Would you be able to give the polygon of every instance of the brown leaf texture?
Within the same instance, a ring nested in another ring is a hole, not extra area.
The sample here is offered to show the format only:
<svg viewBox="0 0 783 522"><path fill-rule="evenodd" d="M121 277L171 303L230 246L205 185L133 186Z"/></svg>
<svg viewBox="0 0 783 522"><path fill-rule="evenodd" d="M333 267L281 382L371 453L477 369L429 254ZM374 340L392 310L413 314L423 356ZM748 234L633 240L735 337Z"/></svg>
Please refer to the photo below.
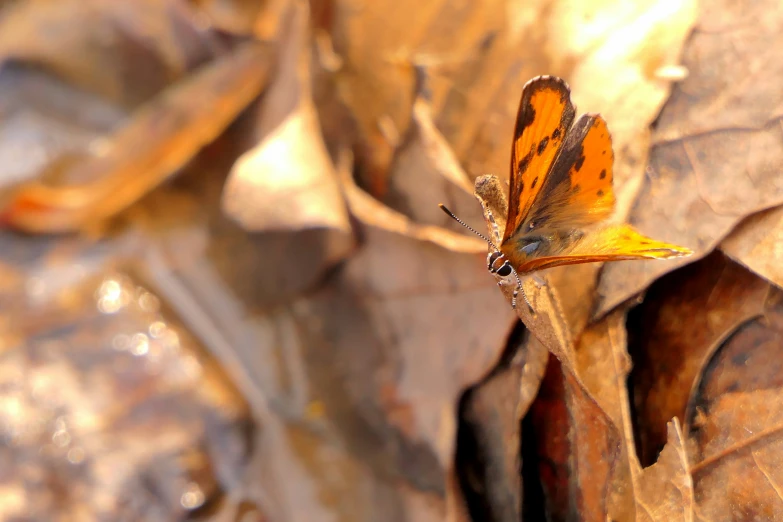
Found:
<svg viewBox="0 0 783 522"><path fill-rule="evenodd" d="M690 522L694 520L694 499L693 486L683 433L679 421L675 418L667 424L668 441L655 464L641 471L637 496L637 520L641 522L675 521Z"/></svg>
<svg viewBox="0 0 783 522"><path fill-rule="evenodd" d="M783 498L780 487L782 478L779 465L781 450L781 345L780 340L783 315L781 291L777 288L767 301L763 317L749 321L736 329L715 352L705 367L695 389L685 426L685 432L690 441L689 451L699 515L708 520L726 520L730 518L774 520L783 516Z"/></svg>
<svg viewBox="0 0 783 522"><path fill-rule="evenodd" d="M753 213L783 203L783 184L779 175L783 158L780 117L780 91L775 86L783 72L779 65L772 65L774 53L767 42L777 37L783 24L783 15L775 2L757 3L750 12L738 4L727 2L718 10L702 10L696 28L683 53L683 61L690 75L674 89L671 100L662 111L655 132L648 173L628 220L644 232L661 229L661 238L685 245L702 254L709 252L743 219ZM596 313L604 313L648 285L652 280L686 261L675 261L671 263L625 263L604 266L598 290L602 298ZM760 26L752 21L749 12L765 13L765 23Z"/></svg>
<svg viewBox="0 0 783 522"><path fill-rule="evenodd" d="M124 209L179 169L205 145L217 137L262 89L270 66L270 51L265 47L251 43L238 48L232 53L202 68L197 74L166 90L142 108L119 130L106 141L102 150L69 167L59 175L71 184L57 185L36 181L23 185L14 192L3 216L6 223L25 232L44 233L76 231L97 220L105 219Z"/></svg>
<svg viewBox="0 0 783 522"><path fill-rule="evenodd" d="M721 345L737 328L763 313L765 299L770 290L769 284L720 254L712 254L703 260L665 277L650 288L647 301L631 313L629 330L638 334L632 335L629 349L636 364L631 379L635 405L640 461L650 465L668 437L665 428L666 420L676 417L684 420L697 380L707 362Z"/></svg>
<svg viewBox="0 0 783 522"><path fill-rule="evenodd" d="M734 229L730 235L721 243L720 248L725 254L778 286L783 288L783 206L750 216Z"/></svg>
<svg viewBox="0 0 783 522"><path fill-rule="evenodd" d="M141 0L118 5L110 0L67 0L55 2L32 0L19 2L4 9L0 25L0 57L3 61L14 60L36 64L56 74L66 82L129 109L149 100L165 87L187 75L190 70L216 57L223 48L214 31L202 29L196 22L195 14L185 3L156 0ZM79 18L80 24L71 23Z"/></svg>
<svg viewBox="0 0 783 522"><path fill-rule="evenodd" d="M240 157L232 169L224 190L222 207L224 212L242 225L245 229L254 231L277 230L301 230L311 228L331 228L347 235L351 233L347 212L340 189L338 176L322 138L316 109L311 96L309 67L310 57L306 43L309 16L305 4L296 2L285 40L281 42L279 63L285 64L266 94L260 113L256 132L267 133L257 146ZM273 102L277 108L291 106L291 112L284 115L275 110L268 110ZM275 121L282 116L282 122Z"/></svg>

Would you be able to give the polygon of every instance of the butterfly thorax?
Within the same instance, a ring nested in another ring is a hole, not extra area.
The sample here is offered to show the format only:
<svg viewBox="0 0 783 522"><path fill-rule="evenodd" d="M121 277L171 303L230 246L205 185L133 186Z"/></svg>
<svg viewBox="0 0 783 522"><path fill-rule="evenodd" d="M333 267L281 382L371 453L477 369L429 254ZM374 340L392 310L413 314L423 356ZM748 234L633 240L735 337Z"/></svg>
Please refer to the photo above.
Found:
<svg viewBox="0 0 783 522"><path fill-rule="evenodd" d="M544 231L540 230L511 236L506 242L501 245L500 251L518 273L522 274L532 271L526 268L531 260L562 255L584 234L578 230L550 230Z"/></svg>

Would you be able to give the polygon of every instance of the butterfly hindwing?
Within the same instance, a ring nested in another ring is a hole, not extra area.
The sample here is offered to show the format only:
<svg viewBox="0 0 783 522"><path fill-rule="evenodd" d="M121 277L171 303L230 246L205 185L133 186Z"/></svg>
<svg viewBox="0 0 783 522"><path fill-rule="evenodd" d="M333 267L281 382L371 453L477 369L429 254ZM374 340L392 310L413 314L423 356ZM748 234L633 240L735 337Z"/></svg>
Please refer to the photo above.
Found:
<svg viewBox="0 0 783 522"><path fill-rule="evenodd" d="M542 75L530 81L524 87L517 115L512 148L510 174L509 212L503 237L503 242L513 235L525 219L543 186L575 116L575 109L570 100L570 93L567 84L561 79Z"/></svg>
<svg viewBox="0 0 783 522"><path fill-rule="evenodd" d="M521 227L519 233L526 233L535 229L556 230L580 229L598 222L609 216L613 211L615 200L612 184L613 155L611 137L605 120L599 115L586 114L581 116L569 132L546 180Z"/></svg>
<svg viewBox="0 0 783 522"><path fill-rule="evenodd" d="M563 251L551 255L529 258L515 264L521 273L526 273L552 267L573 264L640 259L659 259L686 256L692 253L689 249L655 240L641 234L628 224L606 226L580 236L567 246L563 245Z"/></svg>

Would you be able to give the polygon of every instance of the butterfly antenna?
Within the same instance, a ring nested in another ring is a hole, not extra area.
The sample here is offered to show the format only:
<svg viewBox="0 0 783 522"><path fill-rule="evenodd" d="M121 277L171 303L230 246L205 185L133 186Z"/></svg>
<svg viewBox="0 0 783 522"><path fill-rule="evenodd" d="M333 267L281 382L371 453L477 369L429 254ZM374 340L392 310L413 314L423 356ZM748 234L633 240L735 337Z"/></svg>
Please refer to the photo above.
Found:
<svg viewBox="0 0 783 522"><path fill-rule="evenodd" d="M464 227L472 232L485 241L490 245L495 248L495 244L486 237L467 224L450 211L449 209L442 204L437 205L448 215L453 219Z"/></svg>

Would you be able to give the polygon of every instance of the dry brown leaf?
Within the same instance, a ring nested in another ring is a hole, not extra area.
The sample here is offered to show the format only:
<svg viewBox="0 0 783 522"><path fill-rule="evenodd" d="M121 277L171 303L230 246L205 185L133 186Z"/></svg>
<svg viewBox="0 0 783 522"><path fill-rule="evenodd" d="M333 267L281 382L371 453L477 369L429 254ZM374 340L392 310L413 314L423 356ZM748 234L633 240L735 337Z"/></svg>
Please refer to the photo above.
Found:
<svg viewBox="0 0 783 522"><path fill-rule="evenodd" d="M455 252L470 253L478 253L486 251L486 243L478 238L455 232L439 227L428 225L420 225L412 221L404 215L382 204L358 187L350 176L342 176L343 182L343 189L352 215L366 224L417 239L430 242Z"/></svg>
<svg viewBox="0 0 783 522"><path fill-rule="evenodd" d="M520 440L521 422L537 392L544 374L548 358L548 351L534 336L517 336L515 332L501 361L483 381L468 391L462 401L462 423L458 434L456 463L465 496L469 498L474 520L519 520L522 515L522 498Z"/></svg>
<svg viewBox="0 0 783 522"><path fill-rule="evenodd" d="M456 253L430 243L371 225L364 225L361 230L362 246L343 266L331 284L295 308L308 374L309 394L323 404L326 417L345 446L379 476L394 478L400 501L410 502L429 491L445 493L454 450L456 430L455 407L463 390L479 380L496 362L513 316L493 287L486 285L486 270L481 257ZM347 502L359 491L346 491L342 498ZM445 509L441 500L431 505Z"/></svg>
<svg viewBox="0 0 783 522"><path fill-rule="evenodd" d="M668 438L664 427L668 419L675 417L685 419L686 411L697 381L708 360L727 338L741 325L763 313L764 301L770 289L769 284L720 254L713 254L702 260L667 276L652 286L644 303L630 314L629 331L633 333L630 343L630 351L634 359L635 367L630 382L633 392L637 426L639 457L643 465L651 464Z"/></svg>
<svg viewBox="0 0 783 522"><path fill-rule="evenodd" d="M544 491L544 503L548 517L554 520L569 520L577 514L582 520L608 520L613 491L609 486L615 482L615 469L620 460L622 437L610 419L571 372L554 357L550 357L542 387L531 408L532 422L536 430L539 459L539 471Z"/></svg>
<svg viewBox="0 0 783 522"><path fill-rule="evenodd" d="M47 72L32 70L19 64L5 64L0 71L0 162L3 166L0 182L4 189L36 177L48 167L73 163L84 157L91 143L109 133L123 122L127 115L117 107L61 81Z"/></svg>
<svg viewBox="0 0 783 522"><path fill-rule="evenodd" d="M311 228L330 228L349 235L351 230L336 171L322 138L317 114L310 90L309 16L306 4L296 1L285 39L281 41L279 63L283 64L261 105L256 128L258 133L265 135L260 143L241 157L233 167L225 186L222 203L223 211L247 230L256 231L285 230L301 230ZM269 108L274 106L278 110L283 106L292 106L290 112L279 122L280 113ZM280 97L287 97L287 102L280 103Z"/></svg>
<svg viewBox="0 0 783 522"><path fill-rule="evenodd" d="M454 77L469 74L468 82L481 78L482 74L476 69L497 67L495 74L508 68L494 60L484 60L493 41L500 42L508 57L513 44L500 37L510 5L500 0L468 4L461 6L443 0L425 3L384 1L368 3L351 0L336 2L331 23L326 27L331 33L335 50L345 63L338 76L341 95L357 118L360 146L358 158L366 170L362 179L373 195L381 197L386 193L387 172L397 144L394 136L404 136L409 128L416 83L414 68L420 66L433 72L434 108L440 113L452 88L457 87L450 95L459 97L452 102L464 103L464 94L468 86L463 79ZM460 122L465 115L461 112L447 115ZM458 144L450 135L446 133L449 143ZM445 122L439 121L438 126L443 130ZM525 46L515 46L516 53Z"/></svg>
<svg viewBox="0 0 783 522"><path fill-rule="evenodd" d="M233 168L224 190L222 207L225 213L248 231L299 230L311 228L331 228L350 235L351 228L335 170L327 151L320 136L317 115L311 103L305 102L284 122L255 148L239 158Z"/></svg>
<svg viewBox="0 0 783 522"><path fill-rule="evenodd" d="M764 317L750 321L738 328L718 348L706 366L696 387L685 423L685 433L689 440L689 456L699 514L705 520L776 520L783 517L783 471L781 459L783 444L782 376L783 346L780 341L783 331L783 294L776 288L767 303Z"/></svg>
<svg viewBox="0 0 783 522"><path fill-rule="evenodd" d="M138 0L131 2L115 2L111 0L65 0L54 2L43 0L25 0L5 8L0 23L0 58L4 61L12 59L35 64L55 73L71 84L98 95L128 109L132 109L151 98L168 85L180 79L194 68L216 57L224 47L215 32L201 27L192 10L183 2L171 0Z"/></svg>
<svg viewBox="0 0 783 522"><path fill-rule="evenodd" d="M44 233L74 231L113 215L131 204L175 172L198 153L203 146L215 139L260 92L266 80L271 63L269 49L250 42L202 69L186 80L169 88L137 112L131 120L111 137L96 154L68 167L59 175L70 184L56 185L35 181L22 186L11 196L12 200L4 212L5 223L27 232Z"/></svg>
<svg viewBox="0 0 783 522"><path fill-rule="evenodd" d="M778 286L783 288L783 206L750 216L734 229L728 237L721 243L720 248L725 254Z"/></svg>
<svg viewBox="0 0 783 522"><path fill-rule="evenodd" d="M701 11L698 23L684 53L683 60L689 71L689 77L675 89L665 111L661 115L654 137L656 142L678 141L720 130L732 131L726 138L725 144L730 144L732 136L741 136L743 131L749 132L761 130L783 115L783 94L778 87L783 74L783 64L778 58L777 49L769 43L776 40L783 25L783 10L776 0L764 0L750 4L737 4L730 1L722 0Z"/></svg>
<svg viewBox="0 0 783 522"><path fill-rule="evenodd" d="M764 13L764 24L757 24L743 5L726 2L721 9L702 10L695 32L684 50L683 62L691 74L673 90L672 101L663 108L654 137L656 144L652 151L648 173L629 221L645 233L657 233L661 238L689 247L703 255L713 248L747 215L783 203L783 186L779 176L783 163L783 151L780 122L780 90L776 87L783 72L779 65L772 65L774 52L769 42L775 40L783 27L783 13L777 3L769 1L755 4L751 12ZM602 298L597 311L600 315L644 288L658 276L689 261L682 260L668 263L625 263L604 266L598 290ZM752 80L753 88L746 88Z"/></svg>
<svg viewBox="0 0 783 522"><path fill-rule="evenodd" d="M679 422L676 417L667 425L668 441L655 464L641 471L638 480L636 503L636 520L640 522L692 522L694 518L694 504L693 483L690 473L690 467L685 446L685 440Z"/></svg>
<svg viewBox="0 0 783 522"><path fill-rule="evenodd" d="M438 206L441 202L468 223L479 224L482 218L481 207L476 204L472 183L458 162L451 147L437 129L432 119L431 107L427 101L420 97L414 102L411 127L397 151L390 169L388 190L383 202L419 223L435 225L465 233L465 229L443 213Z"/></svg>

